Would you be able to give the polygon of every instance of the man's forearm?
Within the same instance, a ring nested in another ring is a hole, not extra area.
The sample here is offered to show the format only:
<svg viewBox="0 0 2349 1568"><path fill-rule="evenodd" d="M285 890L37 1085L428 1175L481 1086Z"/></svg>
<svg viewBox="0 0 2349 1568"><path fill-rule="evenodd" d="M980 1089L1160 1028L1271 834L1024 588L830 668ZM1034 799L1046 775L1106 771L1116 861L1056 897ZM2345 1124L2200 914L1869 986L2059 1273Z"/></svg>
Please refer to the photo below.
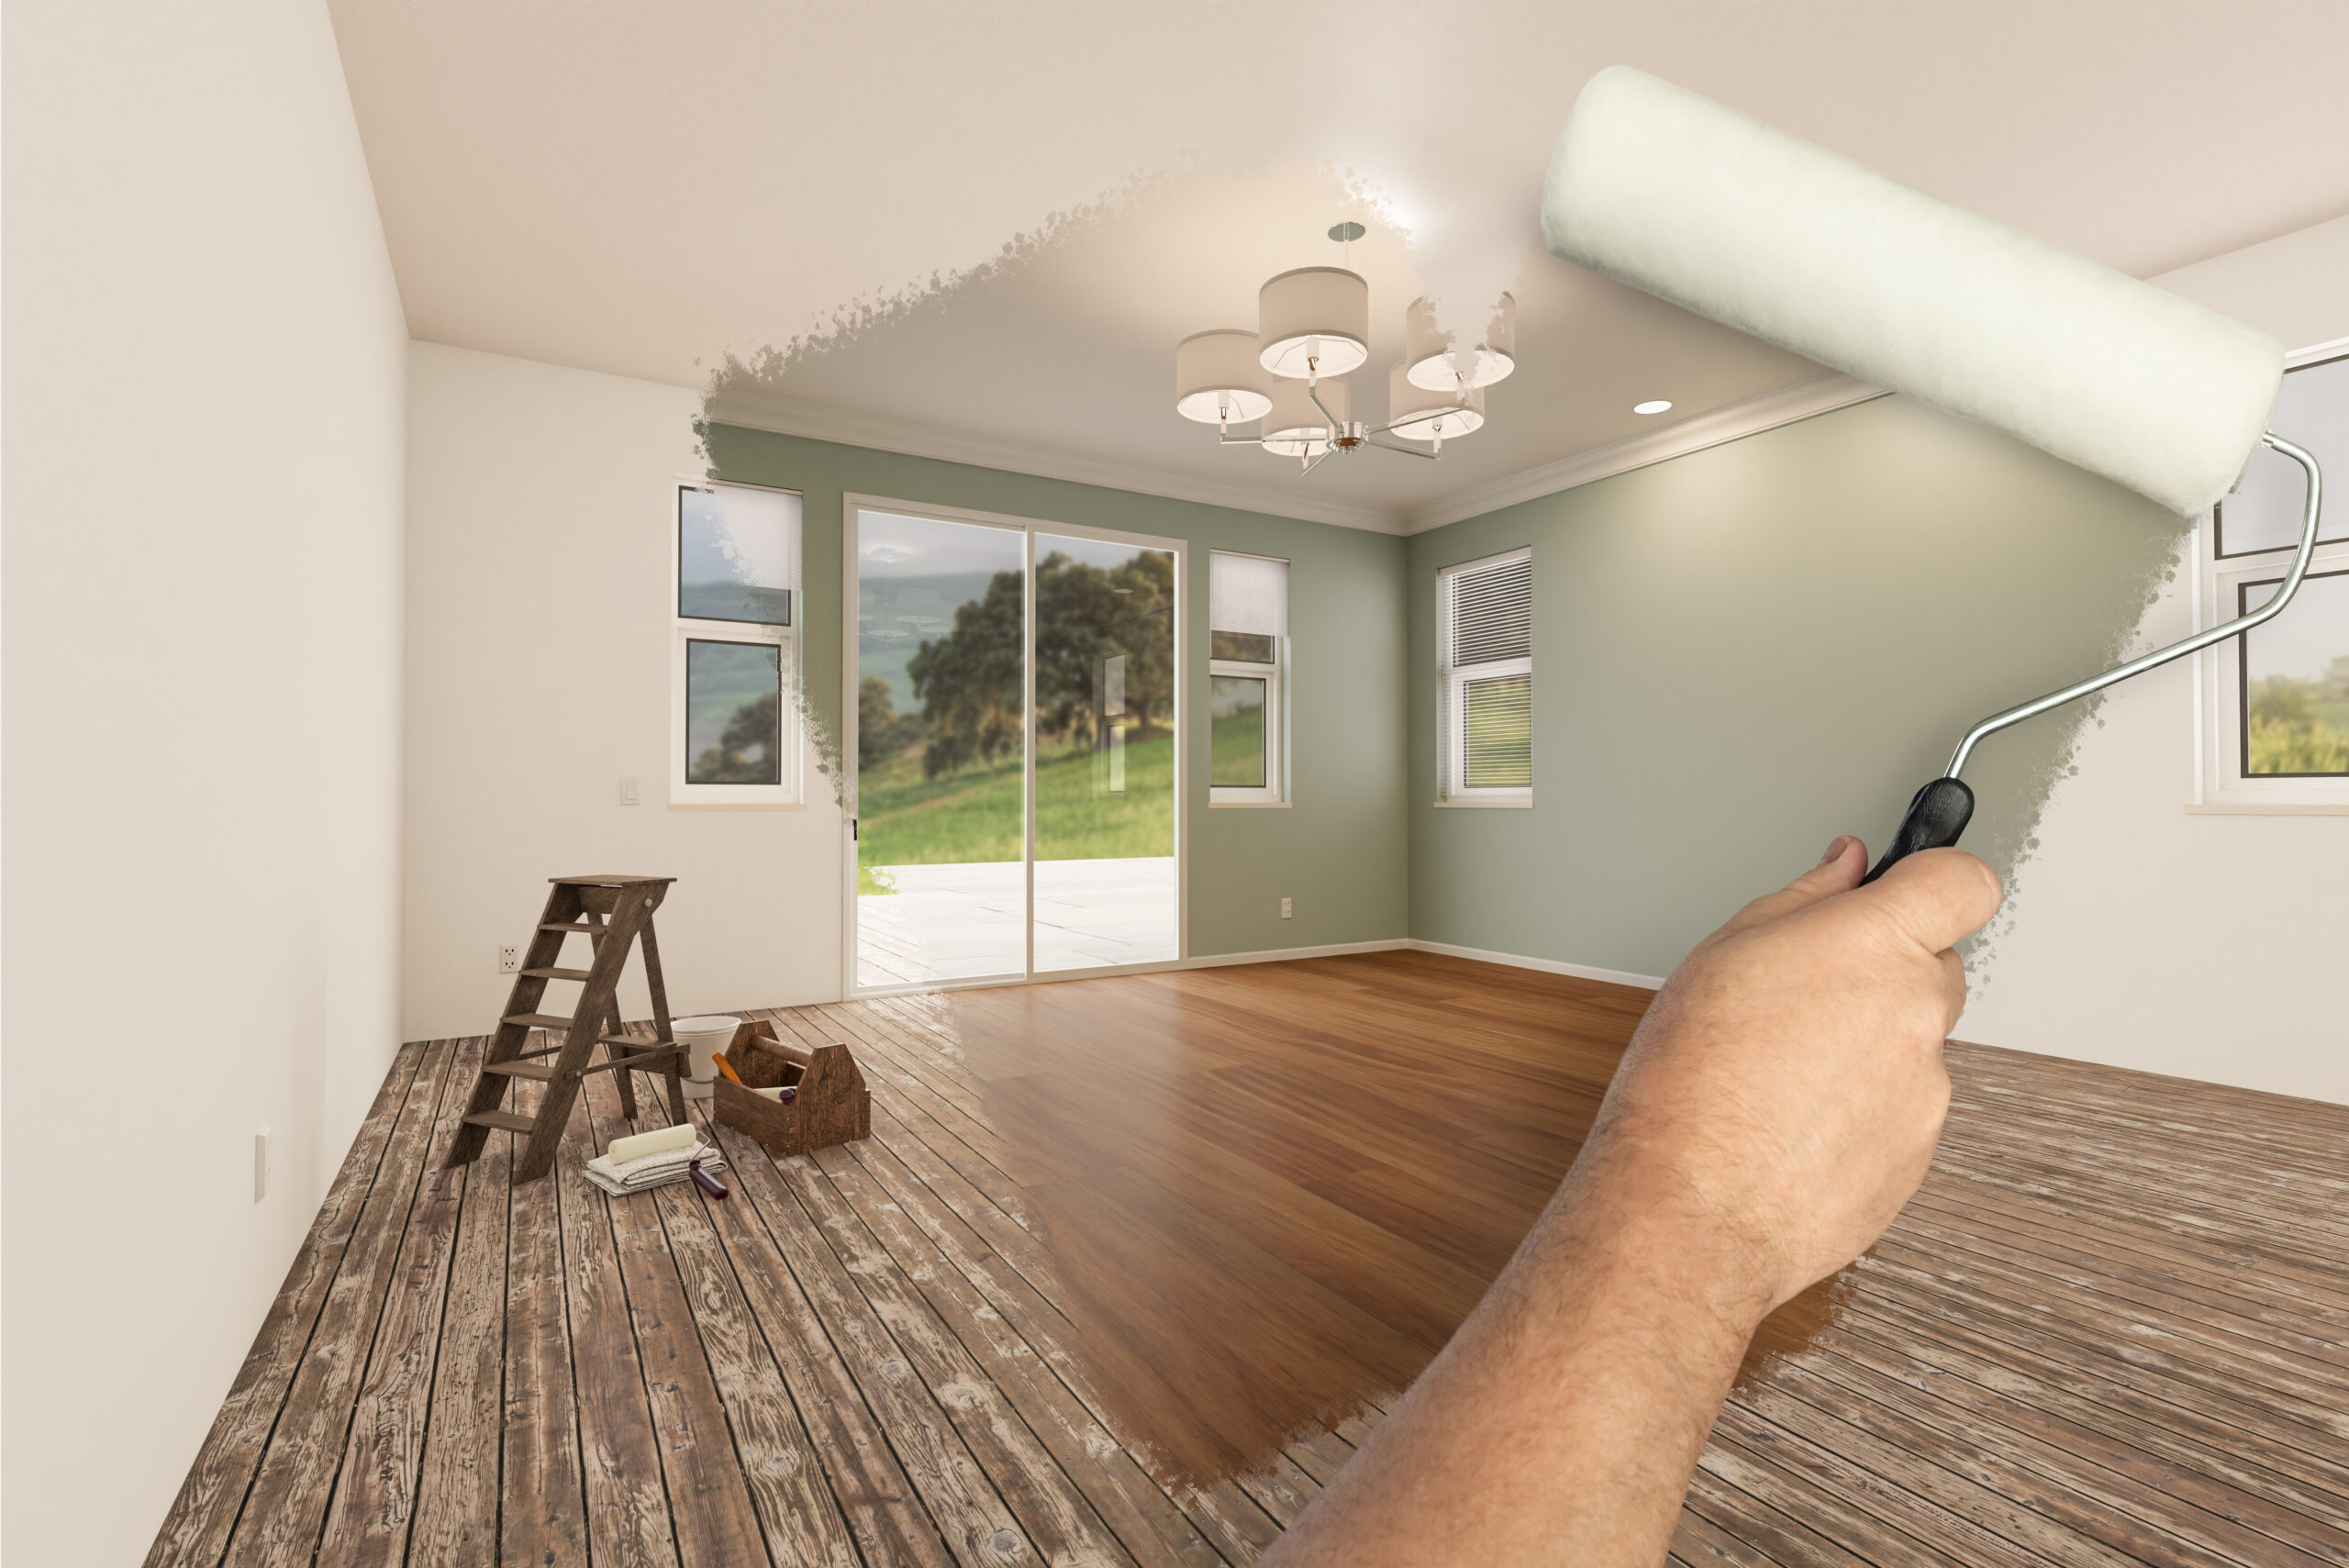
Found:
<svg viewBox="0 0 2349 1568"><path fill-rule="evenodd" d="M1767 1301L1722 1283L1744 1277L1702 1215L1684 1213L1672 1194L1626 1192L1609 1171L1590 1171L1568 1183L1491 1291L1402 1403L1264 1562L1269 1565L1501 1563L1654 1564L1663 1558L1688 1476Z"/></svg>

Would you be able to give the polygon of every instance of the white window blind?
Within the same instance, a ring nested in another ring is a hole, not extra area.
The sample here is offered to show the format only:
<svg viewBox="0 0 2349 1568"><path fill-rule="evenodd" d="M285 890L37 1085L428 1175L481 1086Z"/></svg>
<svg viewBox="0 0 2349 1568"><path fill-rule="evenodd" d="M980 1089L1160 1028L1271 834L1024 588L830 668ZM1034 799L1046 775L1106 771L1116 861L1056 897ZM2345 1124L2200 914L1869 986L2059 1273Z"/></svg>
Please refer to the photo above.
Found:
<svg viewBox="0 0 2349 1568"><path fill-rule="evenodd" d="M1531 582L1530 549L1445 569L1439 577L1442 712L1443 744L1439 780L1443 798L1455 804L1530 805L1531 786Z"/></svg>
<svg viewBox="0 0 2349 1568"><path fill-rule="evenodd" d="M1209 628L1210 806L1278 806L1286 803L1285 740L1287 730L1285 705L1288 625L1288 563L1286 560L1213 550L1209 556Z"/></svg>
<svg viewBox="0 0 2349 1568"><path fill-rule="evenodd" d="M1220 551L1209 552L1209 622L1211 630L1278 638L1287 636L1287 561Z"/></svg>

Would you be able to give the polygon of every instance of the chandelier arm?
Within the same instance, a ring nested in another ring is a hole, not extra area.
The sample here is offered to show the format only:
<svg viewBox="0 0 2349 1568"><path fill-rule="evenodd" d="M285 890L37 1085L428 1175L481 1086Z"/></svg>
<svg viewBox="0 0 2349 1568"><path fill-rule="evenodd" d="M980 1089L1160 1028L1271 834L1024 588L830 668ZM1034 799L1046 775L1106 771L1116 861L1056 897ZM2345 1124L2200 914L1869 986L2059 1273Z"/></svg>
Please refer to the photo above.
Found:
<svg viewBox="0 0 2349 1568"><path fill-rule="evenodd" d="M1308 474L1339 450L1333 445L1326 446L1323 452L1305 464L1300 471L1300 475Z"/></svg>
<svg viewBox="0 0 2349 1568"><path fill-rule="evenodd" d="M1261 436L1253 438L1235 438L1226 435L1220 438L1219 445L1238 445L1263 446L1264 438Z"/></svg>
<svg viewBox="0 0 2349 1568"><path fill-rule="evenodd" d="M1421 451L1412 448L1398 446L1370 440L1365 438L1364 444L1376 449L1433 461L1441 461L1439 453Z"/></svg>
<svg viewBox="0 0 2349 1568"><path fill-rule="evenodd" d="M1337 419L1322 402L1319 395L1318 386L1312 382L1308 382L1308 397L1329 424L1332 438L1343 433L1343 422Z"/></svg>

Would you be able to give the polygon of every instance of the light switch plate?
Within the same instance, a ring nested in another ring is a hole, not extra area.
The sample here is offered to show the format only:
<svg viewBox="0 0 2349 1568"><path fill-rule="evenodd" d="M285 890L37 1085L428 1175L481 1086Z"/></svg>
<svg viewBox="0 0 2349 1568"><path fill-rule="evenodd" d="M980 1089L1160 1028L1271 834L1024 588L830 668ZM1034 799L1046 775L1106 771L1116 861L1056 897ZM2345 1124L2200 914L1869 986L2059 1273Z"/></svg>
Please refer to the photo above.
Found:
<svg viewBox="0 0 2349 1568"><path fill-rule="evenodd" d="M640 804L639 777L634 775L622 775L618 781L618 802L625 806L635 806Z"/></svg>
<svg viewBox="0 0 2349 1568"><path fill-rule="evenodd" d="M1280 901L1280 915L1283 919L1292 918L1292 899L1288 897L1283 897Z"/></svg>

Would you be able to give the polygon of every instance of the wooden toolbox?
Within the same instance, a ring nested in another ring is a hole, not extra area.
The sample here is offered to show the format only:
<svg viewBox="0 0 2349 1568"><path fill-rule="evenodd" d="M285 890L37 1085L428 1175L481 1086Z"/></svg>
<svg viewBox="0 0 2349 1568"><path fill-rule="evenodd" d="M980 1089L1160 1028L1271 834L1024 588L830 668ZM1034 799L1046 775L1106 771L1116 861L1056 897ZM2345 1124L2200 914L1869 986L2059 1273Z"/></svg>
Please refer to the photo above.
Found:
<svg viewBox="0 0 2349 1568"><path fill-rule="evenodd" d="M743 1081L739 1084L719 1074L713 1084L712 1109L719 1123L751 1136L779 1155L796 1155L869 1137L871 1096L847 1046L837 1042L810 1046L779 1039L771 1022L761 1020L743 1023L723 1055ZM784 1085L796 1086L796 1099L784 1104L752 1091Z"/></svg>

